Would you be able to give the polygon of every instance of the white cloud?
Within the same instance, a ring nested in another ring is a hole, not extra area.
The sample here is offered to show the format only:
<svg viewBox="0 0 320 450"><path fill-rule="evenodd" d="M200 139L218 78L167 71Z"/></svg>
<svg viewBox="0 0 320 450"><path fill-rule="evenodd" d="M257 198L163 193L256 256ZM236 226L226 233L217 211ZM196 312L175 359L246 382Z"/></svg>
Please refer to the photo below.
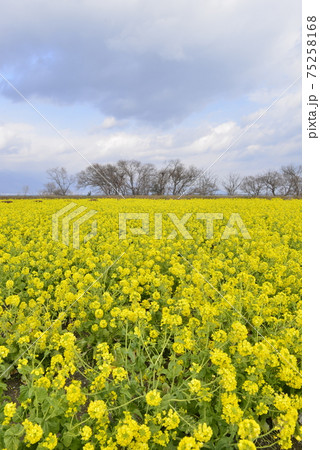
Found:
<svg viewBox="0 0 320 450"><path fill-rule="evenodd" d="M101 128L105 129L109 129L115 127L117 125L117 121L114 117L110 116L111 117L106 117L103 122L101 126Z"/></svg>
<svg viewBox="0 0 320 450"><path fill-rule="evenodd" d="M225 172L231 170L246 173L248 169L258 171L265 168L265 161L269 159L269 166L276 167L286 163L299 163L300 153L299 133L300 115L291 111L297 111L301 101L300 94L289 94L270 109L260 121L246 132L249 125L261 114L260 110L236 122L225 122L213 126L209 124L202 125L200 136L199 129L181 128L170 133L151 128L132 131L110 131L105 135L98 133L91 133L84 136L69 131L68 138L79 152L92 163L97 162L114 162L120 159L138 159L147 162L162 163L170 159L181 158L185 163L205 167L209 165L231 145L230 149L213 169ZM58 136L46 135L39 135L35 127L25 124L9 123L0 127L0 151L4 162L3 169L25 171L36 166L40 171L57 165L67 167L69 171L76 172L87 166L86 161Z"/></svg>

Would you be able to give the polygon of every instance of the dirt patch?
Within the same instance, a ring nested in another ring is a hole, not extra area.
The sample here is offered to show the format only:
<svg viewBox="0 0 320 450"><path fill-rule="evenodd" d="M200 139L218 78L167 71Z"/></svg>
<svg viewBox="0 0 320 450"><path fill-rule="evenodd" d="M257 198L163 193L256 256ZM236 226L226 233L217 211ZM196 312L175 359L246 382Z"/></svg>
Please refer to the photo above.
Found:
<svg viewBox="0 0 320 450"><path fill-rule="evenodd" d="M7 387L5 391L3 393L4 396L9 396L11 399L11 401L16 403L18 402L18 398L20 394L21 378L21 374L17 373L13 375L6 382Z"/></svg>

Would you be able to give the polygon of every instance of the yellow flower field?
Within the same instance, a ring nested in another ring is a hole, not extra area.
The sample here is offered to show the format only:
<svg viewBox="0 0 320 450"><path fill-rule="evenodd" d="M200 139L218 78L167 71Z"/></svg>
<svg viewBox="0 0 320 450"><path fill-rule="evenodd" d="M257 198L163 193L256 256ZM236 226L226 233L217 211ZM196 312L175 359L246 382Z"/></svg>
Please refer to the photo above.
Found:
<svg viewBox="0 0 320 450"><path fill-rule="evenodd" d="M185 200L119 199L98 199L87 199L25 199L0 202L0 386L2 402L0 410L0 448L10 450L29 448L36 449L177 449L181 450L206 448L252 450L277 442L281 449L292 448L292 439L301 440L299 416L301 408L301 201L274 199L191 199ZM60 228L58 237L52 235L52 216L72 202L97 213L81 225L79 248L74 245L71 225L69 246L65 246ZM127 221L126 236L119 228L119 214L143 213L149 218L148 233L134 235L130 228L141 228L141 220ZM181 235L169 214L174 214L179 220L188 213L184 226L190 236ZM229 219L234 214L241 218L247 234ZM221 214L211 222L197 218L197 214ZM97 231L89 236L93 220L97 222Z"/></svg>

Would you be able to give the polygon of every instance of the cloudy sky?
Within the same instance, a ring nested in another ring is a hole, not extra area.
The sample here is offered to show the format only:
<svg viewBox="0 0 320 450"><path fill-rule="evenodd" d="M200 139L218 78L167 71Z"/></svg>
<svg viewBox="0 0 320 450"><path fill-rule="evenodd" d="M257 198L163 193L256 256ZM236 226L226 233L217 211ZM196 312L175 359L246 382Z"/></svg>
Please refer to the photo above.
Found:
<svg viewBox="0 0 320 450"><path fill-rule="evenodd" d="M46 181L46 169L63 165L73 174L88 166L87 161L104 163L133 158L160 165L169 160L179 158L187 164L194 164L201 168L212 166L211 171L222 177L232 171L244 175L280 167L284 164L299 164L301 159L301 6L298 0L159 0L57 0L53 1L33 0L0 0L1 7L0 24L0 193L20 193L24 185L29 185L31 193L37 193ZM26 102L17 92L21 93L30 103Z"/></svg>

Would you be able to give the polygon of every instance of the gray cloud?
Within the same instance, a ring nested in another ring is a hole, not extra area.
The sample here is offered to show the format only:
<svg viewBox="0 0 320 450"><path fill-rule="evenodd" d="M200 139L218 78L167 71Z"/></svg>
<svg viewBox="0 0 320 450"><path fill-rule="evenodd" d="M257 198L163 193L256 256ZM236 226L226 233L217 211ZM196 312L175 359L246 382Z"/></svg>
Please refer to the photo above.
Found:
<svg viewBox="0 0 320 450"><path fill-rule="evenodd" d="M262 0L258 2L251 0L200 0L196 2L189 0L165 0L160 3L147 0L131 0L101 2L96 0L43 2L35 1L14 0L4 6L0 20L0 69L25 96L50 101L61 105L80 102L86 102L96 106L107 116L113 116L117 119L132 119L160 126L175 124L209 104L222 99L232 98L251 93L262 87L287 86L300 72L300 3L296 0ZM3 82L0 86L2 93L16 101L20 101L10 87Z"/></svg>

